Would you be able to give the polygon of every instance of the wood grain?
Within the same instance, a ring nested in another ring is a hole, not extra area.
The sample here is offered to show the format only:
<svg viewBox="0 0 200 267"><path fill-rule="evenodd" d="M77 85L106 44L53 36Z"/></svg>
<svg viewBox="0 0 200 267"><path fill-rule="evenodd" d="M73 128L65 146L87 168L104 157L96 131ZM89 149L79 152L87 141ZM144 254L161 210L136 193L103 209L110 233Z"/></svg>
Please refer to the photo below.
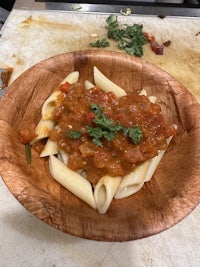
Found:
<svg viewBox="0 0 200 267"><path fill-rule="evenodd" d="M0 102L0 173L6 185L19 202L38 218L59 230L70 234L89 239L107 241L123 241L132 240L152 235L162 231L176 224L191 212L200 201L200 121L199 117L200 111L200 106L190 92L174 78L159 68L149 63L125 54L107 51L79 51L59 55L43 61L29 69L13 82ZM73 70L80 70L80 80L90 79L92 81L92 69L95 64L98 68L113 81L128 91L137 91L145 88L149 95L156 95L161 106L166 120L178 124L178 133L170 145L152 180L143 187L139 192L132 196L121 200L113 200L111 206L105 215L101 215L80 200L53 180L49 173L47 159L40 159L35 151L32 155L32 163L29 167L26 162L24 145L18 141L18 131L24 127L34 128L39 120L42 103L65 76Z"/></svg>

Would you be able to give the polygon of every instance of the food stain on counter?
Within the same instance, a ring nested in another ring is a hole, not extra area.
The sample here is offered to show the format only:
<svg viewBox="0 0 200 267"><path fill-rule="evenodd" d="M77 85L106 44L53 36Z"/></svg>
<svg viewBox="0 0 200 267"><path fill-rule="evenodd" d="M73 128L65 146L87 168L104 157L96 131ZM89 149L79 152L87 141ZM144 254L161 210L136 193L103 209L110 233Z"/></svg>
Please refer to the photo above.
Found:
<svg viewBox="0 0 200 267"><path fill-rule="evenodd" d="M73 51L84 50L105 50L116 51L125 53L119 49L116 42L111 40L109 47L100 48L92 47L89 44L99 39L107 38L107 29L106 20L109 15L97 14L85 14L74 12L70 13L64 12L60 13L54 12L45 13L37 12L30 12L30 16L26 11L26 15L22 16L20 19L15 17L14 26L12 31L16 42L11 45L16 46L15 54L17 58L12 58L14 68L17 64L17 71L13 74L12 79L16 78L25 70L42 60L60 54ZM169 18L161 19L154 17L124 16L119 16L119 21L120 25L126 24L133 25L134 23L143 25L144 32L148 32L150 36L154 36L159 44L170 40L170 45L165 48L164 56L157 55L153 52L149 43L144 45L144 54L141 58L162 68L180 81L200 100L199 87L197 80L199 79L200 57L199 34L199 20L194 20L185 22L185 18L178 19L178 24L176 18ZM183 27L187 22L187 28ZM190 82L192 78L192 87ZM15 24L16 18L18 22ZM187 87L190 83L190 88Z"/></svg>
<svg viewBox="0 0 200 267"><path fill-rule="evenodd" d="M38 16L31 16L26 19L21 23L22 27L28 27L32 25L37 25L41 26L45 27L44 26L56 29L73 30L75 29L75 25L71 24L59 23L55 23L55 21L51 21L44 16L40 15Z"/></svg>
<svg viewBox="0 0 200 267"><path fill-rule="evenodd" d="M20 65L21 71L22 69L21 62L31 62L26 59L32 56L34 50L34 58L30 61L35 64L42 60L50 57L55 55L67 52L79 50L84 50L91 49L89 43L92 38L91 33L95 32L99 36L105 36L106 38L106 33L104 27L98 27L98 30L94 22L89 25L85 23L85 17L81 19L76 16L73 20L69 18L69 14L65 14L65 17L59 20L55 20L55 17L51 18L41 15L30 16L17 25L17 30L19 35L23 38L21 46L22 48L17 55L16 64ZM32 66L28 63L26 63L26 66L24 63L23 70ZM110 48L112 49L112 44Z"/></svg>

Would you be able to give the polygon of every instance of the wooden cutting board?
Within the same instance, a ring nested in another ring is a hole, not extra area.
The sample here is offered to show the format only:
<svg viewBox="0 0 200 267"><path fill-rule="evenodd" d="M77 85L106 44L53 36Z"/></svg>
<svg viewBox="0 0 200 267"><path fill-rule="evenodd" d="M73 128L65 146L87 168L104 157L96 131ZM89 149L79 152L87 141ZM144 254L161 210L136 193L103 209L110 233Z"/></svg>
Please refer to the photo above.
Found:
<svg viewBox="0 0 200 267"><path fill-rule="evenodd" d="M34 64L42 60L61 53L80 50L91 49L89 45L90 42L100 38L105 38L107 33L106 24L106 19L109 15L85 14L74 12L70 13L58 12L37 12L19 11L15 10L11 15L8 22L10 26L10 30L8 34L4 39L8 38L11 43L11 35L14 40L13 44L14 50L11 46L5 58L9 61L11 59L14 70L11 82L25 70ZM156 55L152 52L149 43L144 46L144 55L142 58L160 67L171 74L186 86L200 102L199 78L200 76L200 34L198 34L200 30L200 22L199 18L176 18L172 17L161 19L157 17L133 16L119 16L118 20L120 24L130 24L138 23L143 24L144 30L156 38L157 42L161 44L166 41L171 40L171 45L166 48L163 56ZM117 44L111 41L111 46L105 50L122 51L117 48ZM6 51L3 46L1 51ZM96 38L90 36L96 34ZM10 57L7 56L10 52Z"/></svg>

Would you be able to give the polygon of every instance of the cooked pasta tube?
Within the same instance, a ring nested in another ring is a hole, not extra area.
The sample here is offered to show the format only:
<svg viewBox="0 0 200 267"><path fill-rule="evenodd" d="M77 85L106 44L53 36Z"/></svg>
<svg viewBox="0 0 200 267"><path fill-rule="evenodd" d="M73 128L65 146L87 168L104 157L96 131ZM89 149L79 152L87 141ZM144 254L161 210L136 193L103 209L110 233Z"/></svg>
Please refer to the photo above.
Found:
<svg viewBox="0 0 200 267"><path fill-rule="evenodd" d="M63 186L79 198L81 199L93 208L98 210L99 213L104 214L108 209L113 199L119 199L127 197L135 193L141 189L145 182L149 181L153 175L165 151L158 151L158 156L143 163L136 167L134 171L123 177L112 177L108 175L103 176L97 183L94 189L94 193L91 183L85 178L86 176L87 168L74 171L67 167L68 155L65 151L60 150L54 142L49 139L48 140L40 156L42 157L49 156L49 167L52 177ZM37 127L36 128L36 134L38 134L37 141L48 136L53 127L60 127L56 125L52 118L54 111L58 104L60 91L59 90L55 90L44 103L42 109L42 118ZM94 84L87 80L84 83L85 89L91 89L96 86L100 89L106 92L113 92L118 97L125 96L126 92L121 88L110 80L94 66ZM61 83L62 84L68 82L72 84L78 81L79 76L79 72L73 72L66 77ZM149 100L154 104L157 98L153 96L149 96ZM146 90L142 90L139 94L147 96ZM57 153L57 157L53 156Z"/></svg>
<svg viewBox="0 0 200 267"><path fill-rule="evenodd" d="M146 182L150 181L152 177L160 162L162 158L163 157L166 150L166 149L164 150L160 150L158 151L158 155L151 159L150 160L150 164L145 177L145 182ZM167 144L168 146L170 142L172 138L172 137L169 137L167 140Z"/></svg>
<svg viewBox="0 0 200 267"><path fill-rule="evenodd" d="M96 86L88 80L86 80L85 79L84 84L85 89L89 90L90 89L94 88Z"/></svg>
<svg viewBox="0 0 200 267"><path fill-rule="evenodd" d="M33 143L49 136L49 132L53 129L55 122L52 120L51 120L56 104L56 100L57 102L59 95L62 93L58 90L55 90L46 100L43 104L42 109L42 117L36 127L35 132L37 136L31 143ZM75 71L66 76L60 84L64 84L64 83L68 82L72 84L78 81L79 77L79 72L77 71Z"/></svg>
<svg viewBox="0 0 200 267"><path fill-rule="evenodd" d="M35 129L35 133L37 136L36 138L32 140L31 144L36 142L49 136L50 131L53 129L54 125L54 121L50 120L45 120L41 119Z"/></svg>
<svg viewBox="0 0 200 267"><path fill-rule="evenodd" d="M154 96L150 96L148 97L150 102L152 103L156 103L156 99L158 99ZM147 93L145 89L142 89L139 94L140 95L148 96L147 95Z"/></svg>
<svg viewBox="0 0 200 267"><path fill-rule="evenodd" d="M118 189L114 197L115 198L117 199L126 197L131 195L135 193L140 190L144 183L150 181L162 158L166 150L167 149L158 151L158 155L151 159L143 163L139 166L131 173L122 178L122 181L118 188ZM167 140L167 145L169 144L172 138L173 137L169 137Z"/></svg>
<svg viewBox="0 0 200 267"><path fill-rule="evenodd" d="M60 84L65 84L67 82L71 84L78 82L79 76L79 72L77 71L73 71L75 72L72 72L66 76Z"/></svg>
<svg viewBox="0 0 200 267"><path fill-rule="evenodd" d="M121 181L121 177L113 177L106 175L108 176L103 176L98 182L95 187L94 194L94 196L98 212L102 214L103 214L106 212L110 205L112 201L114 195Z"/></svg>
<svg viewBox="0 0 200 267"><path fill-rule="evenodd" d="M145 89L142 89L139 93L139 95L142 95L147 96L147 93Z"/></svg>
<svg viewBox="0 0 200 267"><path fill-rule="evenodd" d="M51 175L54 179L71 192L89 205L93 208L96 209L96 204L94 198L92 187L89 181L84 178L76 172L68 168L65 164L55 157L55 156L51 155L49 158L49 167Z"/></svg>
<svg viewBox="0 0 200 267"><path fill-rule="evenodd" d="M54 111L55 109L56 103L60 95L62 94L61 91L57 90L56 90L47 98L42 107L42 117L44 120L51 119ZM78 81L79 77L79 73L78 71L74 71L64 78L62 82L59 84L65 84L67 82L71 84L76 83Z"/></svg>
<svg viewBox="0 0 200 267"><path fill-rule="evenodd" d="M120 87L113 82L109 79L101 72L96 68L98 67L94 67L94 77L95 85L99 88L103 90L108 92L109 91L113 92L118 97L120 97L126 95L126 94L125 90Z"/></svg>
<svg viewBox="0 0 200 267"><path fill-rule="evenodd" d="M141 189L145 181L146 174L150 163L150 161L148 160L139 166L132 172L129 174L123 177L121 182L114 196L115 199L118 199L127 197L135 193Z"/></svg>
<svg viewBox="0 0 200 267"><path fill-rule="evenodd" d="M48 139L40 155L40 157L44 157L57 154L58 152L58 148L56 142L55 142L48 138Z"/></svg>
<svg viewBox="0 0 200 267"><path fill-rule="evenodd" d="M58 156L58 157L63 163L67 164L68 160L68 154L64 151L59 149Z"/></svg>
<svg viewBox="0 0 200 267"><path fill-rule="evenodd" d="M53 113L54 112L57 100L62 93L60 93L62 92L58 90L56 91L55 91L47 98L42 107L42 118L45 120L52 119Z"/></svg>

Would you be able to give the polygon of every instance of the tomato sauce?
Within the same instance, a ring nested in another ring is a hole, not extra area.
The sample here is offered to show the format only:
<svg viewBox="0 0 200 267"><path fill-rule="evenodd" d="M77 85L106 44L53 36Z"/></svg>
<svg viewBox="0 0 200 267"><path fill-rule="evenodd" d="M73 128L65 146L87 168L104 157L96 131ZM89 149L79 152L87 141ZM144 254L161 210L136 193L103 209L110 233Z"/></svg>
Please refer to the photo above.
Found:
<svg viewBox="0 0 200 267"><path fill-rule="evenodd" d="M77 83L73 85L66 91L61 88L62 96L59 100L54 115L54 119L59 126L58 128L51 131L50 138L57 142L59 148L67 153L69 157L67 162L68 167L75 171L82 171L87 174L87 178L91 183L96 184L99 179L106 174L112 176L123 176L134 170L135 166L157 155L158 151L166 148L166 138L175 134L175 130L173 126L166 125L160 106L149 101L148 97L139 95L135 93L129 93L125 96L118 98L111 92L105 92L97 88L87 90L81 85ZM100 106L103 114L108 118L120 124L120 126L128 128L136 126L139 126L142 132L142 139L136 144L126 135L122 131L118 131L113 139L109 141L105 138L101 138L101 145L95 144L87 131L87 126L95 127L94 119L96 115L91 110L92 103ZM73 132L81 134L76 138L72 138L69 133Z"/></svg>

